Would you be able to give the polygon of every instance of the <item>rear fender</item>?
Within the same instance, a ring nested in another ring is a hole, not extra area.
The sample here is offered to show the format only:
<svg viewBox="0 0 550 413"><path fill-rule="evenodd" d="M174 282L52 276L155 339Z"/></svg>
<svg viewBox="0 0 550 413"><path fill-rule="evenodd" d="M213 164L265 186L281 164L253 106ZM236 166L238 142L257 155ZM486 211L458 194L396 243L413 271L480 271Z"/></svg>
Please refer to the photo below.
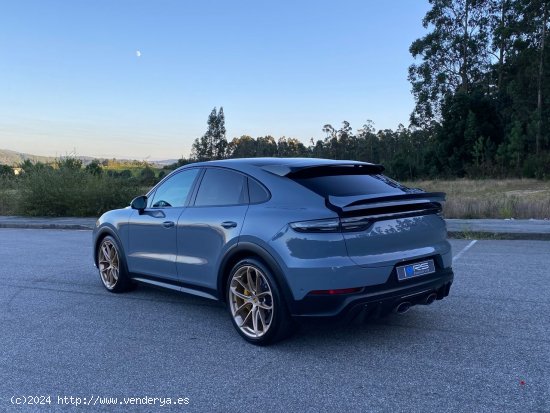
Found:
<svg viewBox="0 0 550 413"><path fill-rule="evenodd" d="M281 267L273 256L268 251L254 243L248 242L239 242L235 247L228 251L222 259L218 273L217 288L220 301L226 302L225 292L227 279L233 265L240 260L251 256L255 256L261 259L269 268L273 274L283 295L285 301L289 306L293 302L293 298Z"/></svg>

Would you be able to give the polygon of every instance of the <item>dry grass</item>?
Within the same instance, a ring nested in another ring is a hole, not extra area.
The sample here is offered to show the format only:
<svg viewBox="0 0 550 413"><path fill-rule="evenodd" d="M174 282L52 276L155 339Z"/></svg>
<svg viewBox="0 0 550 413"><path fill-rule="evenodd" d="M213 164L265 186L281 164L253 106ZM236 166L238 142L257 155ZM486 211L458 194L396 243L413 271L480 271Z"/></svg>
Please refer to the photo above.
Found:
<svg viewBox="0 0 550 413"><path fill-rule="evenodd" d="M449 181L424 181L406 182L406 186L422 188L427 191L441 191L447 193L447 200L444 211L447 218L483 218L550 219L550 181L543 181L528 179L488 180L473 180L462 179Z"/></svg>

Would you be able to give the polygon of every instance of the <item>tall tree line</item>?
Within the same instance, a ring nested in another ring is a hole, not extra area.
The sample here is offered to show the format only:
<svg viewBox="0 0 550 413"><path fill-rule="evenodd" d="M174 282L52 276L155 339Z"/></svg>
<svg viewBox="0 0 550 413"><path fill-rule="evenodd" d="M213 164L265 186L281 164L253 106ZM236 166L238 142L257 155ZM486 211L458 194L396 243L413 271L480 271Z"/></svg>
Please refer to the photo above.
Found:
<svg viewBox="0 0 550 413"><path fill-rule="evenodd" d="M376 130L369 120L355 132L346 120L338 129L329 124L322 126L324 137L310 140L307 146L294 138L257 137L241 136L227 143L222 109L217 113L215 108L209 116L207 133L193 144L193 158L201 160L231 157L270 156L311 156L338 159L354 159L383 163L392 174L400 179L437 176L492 176L496 177L515 176L550 178L550 55L549 50L550 0L429 0L431 7L421 22L427 31L426 35L414 41L409 49L415 61L408 70L415 102L409 127L399 125L397 129Z"/></svg>
<svg viewBox="0 0 550 413"><path fill-rule="evenodd" d="M394 131L389 129L376 131L373 122L367 121L359 130L354 131L349 122L343 121L341 127L336 128L329 124L324 125L322 129L325 133L325 137L317 140L311 139L308 145L295 138L266 136L254 138L247 135L234 138L229 142L224 143L225 151L220 158L208 158L208 150L203 150L200 145L204 138L213 132L209 130L202 138L196 139L193 148L193 156L191 160L202 160L228 158L259 157L316 157L338 159L353 159L384 164L391 175L403 179L412 179L419 176L437 175L438 171L429 169L431 165L429 160L432 136L421 129L412 130L401 125ZM174 167L186 164L188 160L180 160ZM213 118L209 116L209 125L213 125ZM211 145L217 141L213 139Z"/></svg>
<svg viewBox="0 0 550 413"><path fill-rule="evenodd" d="M550 175L550 56L548 52L549 0L430 0L431 7L422 23L430 32L412 44L410 50L418 62L410 66L409 74L416 105L411 117L411 124L424 129L433 128L436 160L436 168L452 175L477 174L501 175L505 174L546 176Z"/></svg>

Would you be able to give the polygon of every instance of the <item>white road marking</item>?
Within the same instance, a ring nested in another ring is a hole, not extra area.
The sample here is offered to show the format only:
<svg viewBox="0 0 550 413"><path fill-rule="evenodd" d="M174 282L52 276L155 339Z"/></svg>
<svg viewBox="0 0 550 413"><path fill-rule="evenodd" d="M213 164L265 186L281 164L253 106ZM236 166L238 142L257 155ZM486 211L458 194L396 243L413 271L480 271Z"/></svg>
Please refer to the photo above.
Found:
<svg viewBox="0 0 550 413"><path fill-rule="evenodd" d="M464 248L457 254L454 256L452 261L454 262L463 254L474 245L477 241L478 240L473 240Z"/></svg>

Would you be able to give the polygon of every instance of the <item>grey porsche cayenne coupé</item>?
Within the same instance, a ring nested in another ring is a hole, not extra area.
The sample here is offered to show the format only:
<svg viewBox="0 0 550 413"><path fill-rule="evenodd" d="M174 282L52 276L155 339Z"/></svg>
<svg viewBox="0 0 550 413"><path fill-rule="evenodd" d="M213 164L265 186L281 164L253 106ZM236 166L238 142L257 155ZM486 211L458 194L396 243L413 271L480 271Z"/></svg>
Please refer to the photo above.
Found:
<svg viewBox="0 0 550 413"><path fill-rule="evenodd" d="M440 214L445 195L408 188L384 176L382 166L363 162L316 159L253 158L214 161L190 164L174 171L143 196L135 198L129 207L108 212L100 217L93 232L94 259L104 286L110 291L118 293L128 290L136 282L150 284L225 302L236 330L248 341L257 344L269 344L288 335L296 318L326 317L335 319L385 315L391 311L404 312L416 304L430 304L447 296L453 280L451 247L446 238L446 225Z"/></svg>

